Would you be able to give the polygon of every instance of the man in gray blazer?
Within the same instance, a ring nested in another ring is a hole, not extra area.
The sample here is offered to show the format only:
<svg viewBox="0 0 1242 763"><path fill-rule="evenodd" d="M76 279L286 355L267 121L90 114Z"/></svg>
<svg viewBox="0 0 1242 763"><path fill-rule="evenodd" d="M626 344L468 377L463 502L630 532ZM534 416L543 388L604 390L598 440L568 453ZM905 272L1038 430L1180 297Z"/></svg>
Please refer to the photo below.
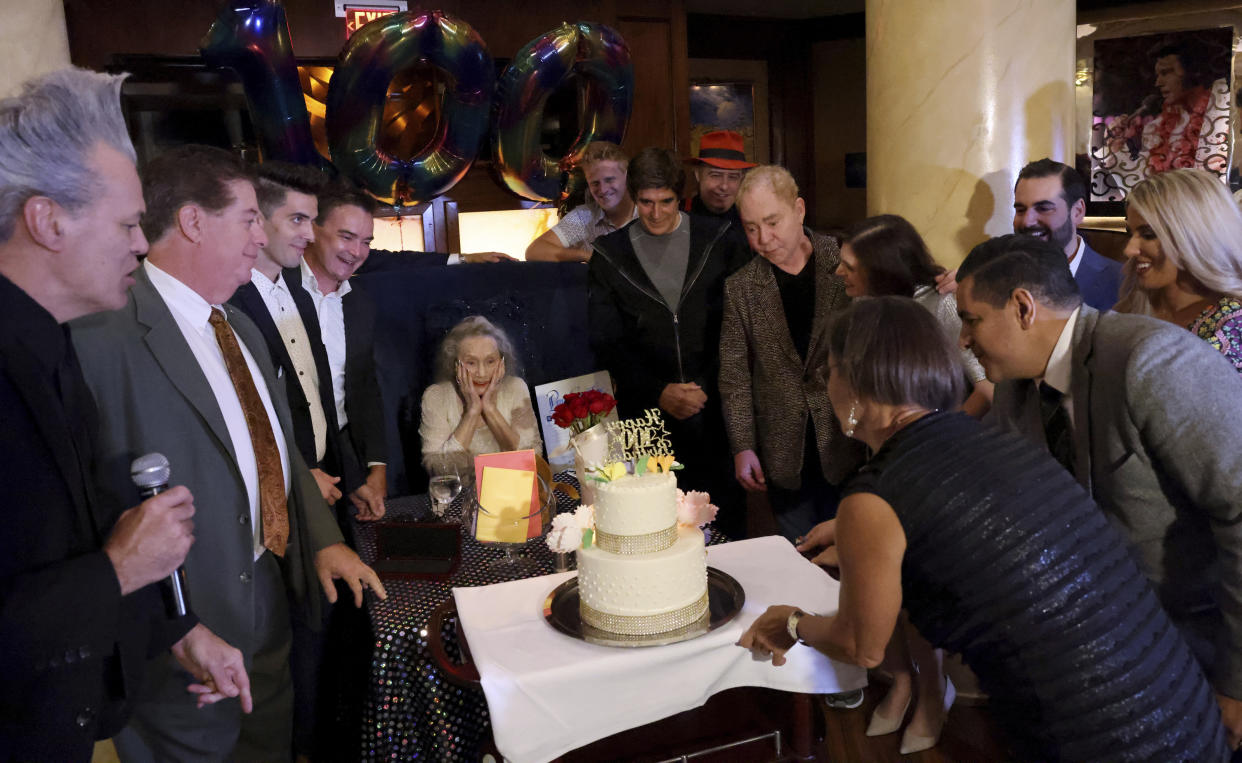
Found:
<svg viewBox="0 0 1242 763"><path fill-rule="evenodd" d="M203 623L242 651L251 680L255 711L244 717L238 703L225 701L200 710L184 698L176 666L167 658L153 664L130 725L115 738L124 760L289 760L291 724L289 603L319 611L323 605L317 584L335 601L334 577L347 580L360 607L364 585L384 596L379 580L341 540L340 533L296 447L283 382L278 380L261 335L250 319L224 303L245 280L265 239L254 189L243 165L222 149L186 145L166 152L147 165L143 187L147 210L142 225L152 248L123 309L82 319L74 325L74 340L85 376L99 404L101 483L121 500L135 502L134 490L121 466L142 453L159 450L169 458L174 478L192 490L198 508L195 545L185 561L191 604Z"/></svg>
<svg viewBox="0 0 1242 763"><path fill-rule="evenodd" d="M1218 352L1182 328L1144 316L1098 312L1084 303L1060 249L1047 242L1013 234L978 245L960 266L958 297L963 342L976 354L996 388L991 416L1002 428L1023 433L1058 458L1126 534L1163 605L1187 638L1215 689L1235 749L1242 733L1242 499L1242 379Z"/></svg>
<svg viewBox="0 0 1242 763"><path fill-rule="evenodd" d="M842 435L827 397L824 334L833 313L849 304L842 281L834 272L839 261L838 245L830 238L804 229L805 204L789 171L769 164L750 171L738 191L737 206L750 247L759 254L725 281L720 350L719 386L725 422L734 458L736 479L749 492L767 492L780 532L793 542L817 524L834 516L838 497L835 485L862 462L862 446Z"/></svg>

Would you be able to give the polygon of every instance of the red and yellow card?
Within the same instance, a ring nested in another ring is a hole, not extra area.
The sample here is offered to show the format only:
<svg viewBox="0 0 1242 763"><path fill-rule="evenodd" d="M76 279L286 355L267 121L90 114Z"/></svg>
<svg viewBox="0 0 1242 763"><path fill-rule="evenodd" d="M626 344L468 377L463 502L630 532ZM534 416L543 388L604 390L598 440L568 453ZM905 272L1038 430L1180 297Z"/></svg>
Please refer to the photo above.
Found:
<svg viewBox="0 0 1242 763"><path fill-rule="evenodd" d="M521 543L542 534L542 518L536 509L540 506L538 482L536 478L536 456L533 449L480 455L475 457L475 477L478 488L479 504L487 510L478 515L475 534L479 541L489 542ZM530 517L524 525L519 520L524 517Z"/></svg>

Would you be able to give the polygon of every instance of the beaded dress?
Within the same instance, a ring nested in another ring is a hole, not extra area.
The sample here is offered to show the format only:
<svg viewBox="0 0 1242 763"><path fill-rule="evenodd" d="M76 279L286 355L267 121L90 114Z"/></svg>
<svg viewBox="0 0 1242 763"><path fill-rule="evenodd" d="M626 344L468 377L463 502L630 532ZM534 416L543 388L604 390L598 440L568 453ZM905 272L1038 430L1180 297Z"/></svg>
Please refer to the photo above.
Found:
<svg viewBox="0 0 1242 763"><path fill-rule="evenodd" d="M1190 331L1206 341L1223 354L1235 367L1238 371L1242 373L1242 300L1227 295L1204 310L1188 327Z"/></svg>
<svg viewBox="0 0 1242 763"><path fill-rule="evenodd" d="M1228 754L1216 700L1193 655L1161 608L1124 541L1081 486L1048 455L1017 436L999 433L960 413L932 413L895 433L845 490L879 495L893 507L908 540L902 569L903 603L915 628L934 646L961 654L991 698L990 709L1009 734L1019 758L1034 760L1226 760Z"/></svg>

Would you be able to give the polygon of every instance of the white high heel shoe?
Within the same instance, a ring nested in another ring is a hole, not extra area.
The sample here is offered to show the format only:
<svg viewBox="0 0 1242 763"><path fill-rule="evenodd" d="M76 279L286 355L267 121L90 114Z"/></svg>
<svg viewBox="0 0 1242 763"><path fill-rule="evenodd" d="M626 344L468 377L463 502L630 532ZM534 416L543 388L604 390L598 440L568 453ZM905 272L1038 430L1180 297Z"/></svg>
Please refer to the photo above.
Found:
<svg viewBox="0 0 1242 763"><path fill-rule="evenodd" d="M950 709L956 699L956 690L951 680L946 676L946 686L943 701L944 713L941 720L941 725L934 736L923 736L912 734L908 727L902 736L900 754L905 755L911 754L929 749L935 746L938 742Z"/></svg>
<svg viewBox="0 0 1242 763"><path fill-rule="evenodd" d="M883 736L897 731L902 725L910 706L913 696L913 689L904 706L898 715L890 718L880 715L877 708L872 714L865 735L869 737Z"/></svg>

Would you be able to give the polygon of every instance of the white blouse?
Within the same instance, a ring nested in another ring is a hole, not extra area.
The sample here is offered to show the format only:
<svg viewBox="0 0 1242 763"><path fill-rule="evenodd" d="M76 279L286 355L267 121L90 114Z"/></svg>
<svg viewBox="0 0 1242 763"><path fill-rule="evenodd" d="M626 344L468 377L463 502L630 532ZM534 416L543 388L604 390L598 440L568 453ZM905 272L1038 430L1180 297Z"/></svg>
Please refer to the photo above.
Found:
<svg viewBox="0 0 1242 763"><path fill-rule="evenodd" d="M464 404L453 381L437 382L427 388L422 396L420 433L423 451L423 463L429 470L442 456L454 465L461 476L473 474L473 459L475 455L498 452L503 449L486 423L481 422L467 448L453 436L464 414ZM531 404L528 388L522 379L507 375L502 380L496 394L497 408L518 436L517 450L534 449L539 451L542 446L537 419Z"/></svg>
<svg viewBox="0 0 1242 763"><path fill-rule="evenodd" d="M957 313L957 303L953 294L940 295L933 286L923 285L914 292L913 299L934 315L935 315L943 330L954 346L959 348L967 379L973 385L986 379L986 373L972 351L960 347L961 320Z"/></svg>

